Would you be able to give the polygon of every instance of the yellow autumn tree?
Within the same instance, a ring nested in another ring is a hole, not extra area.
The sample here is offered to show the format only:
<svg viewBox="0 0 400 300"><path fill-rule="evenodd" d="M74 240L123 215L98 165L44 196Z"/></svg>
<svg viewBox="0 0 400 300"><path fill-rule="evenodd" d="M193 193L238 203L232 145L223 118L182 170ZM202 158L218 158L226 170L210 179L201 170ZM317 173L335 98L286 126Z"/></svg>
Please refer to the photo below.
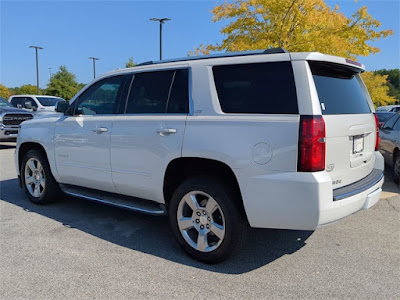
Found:
<svg viewBox="0 0 400 300"><path fill-rule="evenodd" d="M374 74L374 72L363 72L361 76L368 90L373 102L375 107L388 105L396 103L396 98L392 97L388 95L389 87L387 84L387 79L388 75L384 75Z"/></svg>
<svg viewBox="0 0 400 300"><path fill-rule="evenodd" d="M227 2L215 7L212 11L213 15L212 22L224 21L229 23L220 30L224 37L221 43L206 45L202 44L188 55L210 54L210 52L229 51L241 51L281 47L293 52L303 52L314 51L349 58L356 60L358 56L366 56L377 53L381 50L369 44L369 43L393 34L392 30L377 30L382 24L367 13L367 7L361 7L349 17L340 12L337 4L333 9L327 5L324 0L237 0ZM376 75L372 72L367 72L362 76L376 106L394 103L395 99L389 96L385 76Z"/></svg>
<svg viewBox="0 0 400 300"><path fill-rule="evenodd" d="M8 88L1 84L0 85L0 97L1 97L7 100L9 98L10 94Z"/></svg>
<svg viewBox="0 0 400 300"><path fill-rule="evenodd" d="M379 48L371 46L367 43L393 34L393 30L376 30L382 25L367 12L367 7L361 7L350 17L346 17L339 9L337 5L333 8L329 7L324 0L236 0L231 2L227 2L215 7L212 11L213 15L212 22L226 21L230 22L220 30L224 37L220 44L201 45L190 54L206 54L216 51L240 51L281 47L293 52L314 51L355 59L361 55L365 56L379 52Z"/></svg>

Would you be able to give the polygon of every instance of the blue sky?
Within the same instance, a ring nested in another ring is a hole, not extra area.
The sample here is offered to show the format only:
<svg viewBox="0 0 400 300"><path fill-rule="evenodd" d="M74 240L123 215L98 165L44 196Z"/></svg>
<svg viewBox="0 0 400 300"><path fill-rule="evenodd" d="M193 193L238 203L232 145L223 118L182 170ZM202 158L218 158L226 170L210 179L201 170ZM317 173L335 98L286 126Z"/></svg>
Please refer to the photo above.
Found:
<svg viewBox="0 0 400 300"><path fill-rule="evenodd" d="M49 67L55 73L60 65L64 65L77 76L79 82L88 83L93 77L92 62L88 58L92 56L101 58L96 64L96 75L123 67L131 56L137 62L159 59L159 24L148 20L153 17L160 18L165 17L172 18L163 27L163 58L185 57L190 50L202 43L206 44L221 41L222 36L219 32L223 24L211 22L211 8L224 1L217 0L207 1L93 1L17 1L0 1L0 83L12 88L24 84L36 84L35 54L33 49L29 49L30 44L45 47L39 51L40 87L45 88L49 79ZM340 10L349 16L361 6L367 6L370 14L382 22L382 29L394 29L396 34L373 44L381 49L381 53L367 57L360 57L359 61L365 64L368 70L400 68L400 20L400 0L375 0L365 1L341 0L335 1L327 0L329 5L339 4Z"/></svg>

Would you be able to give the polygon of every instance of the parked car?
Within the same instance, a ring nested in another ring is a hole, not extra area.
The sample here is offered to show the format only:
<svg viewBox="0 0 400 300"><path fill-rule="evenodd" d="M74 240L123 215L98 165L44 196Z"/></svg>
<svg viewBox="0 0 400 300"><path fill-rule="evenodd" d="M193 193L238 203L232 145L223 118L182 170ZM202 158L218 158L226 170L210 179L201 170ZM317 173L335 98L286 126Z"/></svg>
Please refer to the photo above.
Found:
<svg viewBox="0 0 400 300"><path fill-rule="evenodd" d="M395 114L397 113L395 112L380 111L378 112L377 110L376 115L378 118L379 126L381 126L391 117Z"/></svg>
<svg viewBox="0 0 400 300"><path fill-rule="evenodd" d="M373 206L379 199L383 182L384 160L378 150L378 123L372 102L359 74L365 69L363 65L343 58L317 53L290 53L280 48L263 51L232 53L144 63L133 68L115 71L101 76L78 93L70 103L58 102L55 110L64 114L35 119L22 125L15 154L18 177L27 197L34 203L43 204L56 200L62 190L65 194L155 215L167 214L175 238L185 251L196 259L210 263L220 262L239 249L244 242L247 227L312 230Z"/></svg>
<svg viewBox="0 0 400 300"><path fill-rule="evenodd" d="M33 115L23 110L19 109L13 108L8 101L1 97L0 98L0 141L14 141L18 135L20 124L24 121L32 119Z"/></svg>
<svg viewBox="0 0 400 300"><path fill-rule="evenodd" d="M59 97L50 96L42 95L16 95L10 97L9 100L12 106L26 110L31 112L36 115L41 115L51 113L55 113L55 105L60 101L66 101Z"/></svg>
<svg viewBox="0 0 400 300"><path fill-rule="evenodd" d="M389 105L387 106L381 106L376 109L376 112L396 112L400 111L400 105Z"/></svg>
<svg viewBox="0 0 400 300"><path fill-rule="evenodd" d="M393 171L394 180L398 185L400 182L400 127L400 112L396 113L384 123L380 130L380 137L379 150L382 154L387 164Z"/></svg>

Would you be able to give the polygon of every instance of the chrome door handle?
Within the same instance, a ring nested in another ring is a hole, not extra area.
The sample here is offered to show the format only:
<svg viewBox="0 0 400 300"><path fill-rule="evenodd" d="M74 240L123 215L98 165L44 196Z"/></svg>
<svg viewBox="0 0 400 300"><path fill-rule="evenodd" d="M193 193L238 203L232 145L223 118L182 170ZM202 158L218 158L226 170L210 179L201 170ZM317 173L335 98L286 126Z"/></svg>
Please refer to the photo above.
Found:
<svg viewBox="0 0 400 300"><path fill-rule="evenodd" d="M173 134L177 132L177 130L172 128L164 128L162 129L158 129L157 132L158 133L162 136L167 136L165 135Z"/></svg>
<svg viewBox="0 0 400 300"><path fill-rule="evenodd" d="M101 133L109 131L108 130L108 128L104 127L99 127L94 129L93 128L93 132L97 133Z"/></svg>

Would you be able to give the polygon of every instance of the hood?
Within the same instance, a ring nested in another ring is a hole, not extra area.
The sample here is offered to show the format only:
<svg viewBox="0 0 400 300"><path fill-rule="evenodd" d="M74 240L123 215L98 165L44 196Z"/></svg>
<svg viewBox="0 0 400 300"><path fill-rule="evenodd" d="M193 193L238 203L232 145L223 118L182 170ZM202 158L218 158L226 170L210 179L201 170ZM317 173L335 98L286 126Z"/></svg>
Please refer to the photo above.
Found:
<svg viewBox="0 0 400 300"><path fill-rule="evenodd" d="M11 107L0 107L0 113L28 113L28 114L30 113L22 109Z"/></svg>

